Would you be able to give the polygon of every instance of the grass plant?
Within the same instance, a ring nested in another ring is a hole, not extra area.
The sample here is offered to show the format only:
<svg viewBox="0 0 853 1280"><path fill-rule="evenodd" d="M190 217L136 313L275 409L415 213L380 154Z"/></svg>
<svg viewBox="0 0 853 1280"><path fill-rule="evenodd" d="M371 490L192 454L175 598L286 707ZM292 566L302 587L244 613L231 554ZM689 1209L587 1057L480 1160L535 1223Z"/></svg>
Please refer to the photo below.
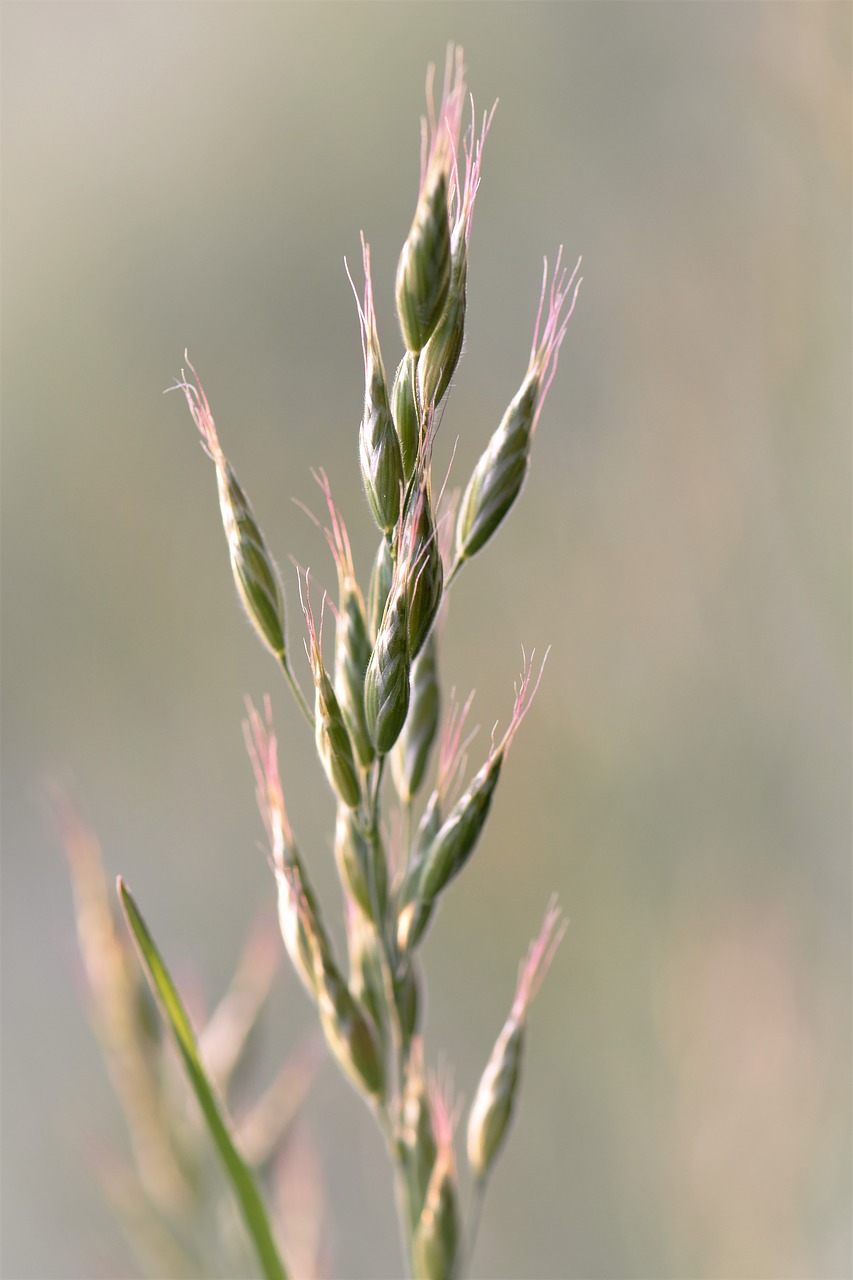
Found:
<svg viewBox="0 0 853 1280"><path fill-rule="evenodd" d="M438 107L429 71L417 204L396 270L396 306L404 349L389 379L380 346L372 288L370 249L362 236L363 289L355 289L364 363L364 402L358 437L352 443L378 545L368 582L359 584L345 522L323 471L316 473L325 509L323 529L337 571L337 600L319 594L308 571L296 573L313 696L302 690L288 638L284 585L251 506L223 450L207 396L191 363L179 383L212 464L237 595L258 635L280 668L313 737L335 809L335 857L343 891L346 957L337 956L311 877L315 854L301 851L288 819L269 697L260 712L249 702L245 732L275 880L281 934L290 960L316 1012L331 1055L378 1120L394 1170L404 1265L411 1276L442 1280L460 1277L471 1260L480 1203L517 1103L527 1013L563 932L554 900L521 968L516 995L477 1088L467 1121L466 1161L474 1194L468 1218L463 1214L454 1133L460 1113L447 1072L429 1072L422 1023L425 989L420 947L445 893L475 853L486 825L504 763L540 681L544 664L525 657L507 729L497 734L479 770L463 785L470 739L465 730L467 708L450 702L442 715L437 620L465 563L486 548L519 497L529 467L534 436L580 285L577 269L545 265L529 360L522 381L457 501L433 475L433 447L464 343L469 249L484 148L494 111L478 120L466 92L461 49L450 47ZM258 1186L208 1074L174 984L128 888L119 881L120 898L137 948L231 1182L264 1277L287 1275ZM332 613L336 640L331 662L324 651L324 625Z"/></svg>

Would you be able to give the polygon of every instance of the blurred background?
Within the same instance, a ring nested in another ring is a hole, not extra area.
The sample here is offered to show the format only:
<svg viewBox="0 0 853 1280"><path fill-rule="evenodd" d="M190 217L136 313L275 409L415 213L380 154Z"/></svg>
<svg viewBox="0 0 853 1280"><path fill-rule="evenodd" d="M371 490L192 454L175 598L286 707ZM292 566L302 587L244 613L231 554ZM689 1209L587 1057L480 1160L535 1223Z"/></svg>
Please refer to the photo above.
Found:
<svg viewBox="0 0 853 1280"><path fill-rule="evenodd" d="M525 371L545 253L583 254L584 282L538 431L530 480L510 521L455 585L441 656L445 688L475 689L476 767L495 719L506 725L523 646L552 649L542 687L505 769L485 839L427 937L429 1062L445 1052L468 1101L511 1001L518 962L556 889L571 925L532 1015L518 1123L493 1178L472 1267L474 1277L836 1278L851 1274L851 505L851 10L849 5L66 4L3 5L2 1271L23 1280L133 1273L90 1168L93 1149L127 1146L121 1117L84 1012L68 874L43 796L48 777L69 778L101 840L109 873L125 875L182 984L214 1003L228 981L248 927L274 896L240 730L244 696L272 692L289 813L330 916L337 911L329 794L304 723L235 602L210 467L180 395L163 396L189 352L210 398L222 440L286 576L292 651L302 643L291 555L332 588L329 552L293 497L321 510L310 467L326 467L366 580L376 537L360 490L356 445L363 377L356 311L342 260L359 276L359 229L371 242L380 333L389 370L400 354L392 290L397 257L414 209L425 67L461 42L478 113L500 98L486 153L471 247L467 344L436 451L461 486ZM397 1277L400 1267L389 1170L371 1115L328 1063L303 1110L328 1202L326 1241L335 1277ZM314 1024L300 986L285 973L265 1027L260 1070L270 1070Z"/></svg>

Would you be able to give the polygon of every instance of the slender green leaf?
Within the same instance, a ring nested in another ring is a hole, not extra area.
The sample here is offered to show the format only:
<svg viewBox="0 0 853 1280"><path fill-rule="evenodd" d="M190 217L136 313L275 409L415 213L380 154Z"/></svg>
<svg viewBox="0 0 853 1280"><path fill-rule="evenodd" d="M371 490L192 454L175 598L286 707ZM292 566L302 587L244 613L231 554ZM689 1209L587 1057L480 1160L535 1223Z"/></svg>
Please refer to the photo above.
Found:
<svg viewBox="0 0 853 1280"><path fill-rule="evenodd" d="M119 897L151 986L158 997L174 1034L190 1080L208 1127L237 1195L247 1229L257 1252L265 1280L288 1280L287 1273L277 1248L258 1187L252 1173L236 1149L221 1108L201 1062L194 1034L178 993L129 889L119 876L117 883Z"/></svg>

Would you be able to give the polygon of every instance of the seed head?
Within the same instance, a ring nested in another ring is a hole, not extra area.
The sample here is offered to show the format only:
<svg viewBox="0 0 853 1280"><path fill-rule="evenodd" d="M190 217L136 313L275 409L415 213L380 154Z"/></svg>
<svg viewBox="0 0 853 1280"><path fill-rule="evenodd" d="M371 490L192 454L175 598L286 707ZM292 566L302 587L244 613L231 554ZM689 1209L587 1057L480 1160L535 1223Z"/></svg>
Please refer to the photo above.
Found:
<svg viewBox="0 0 853 1280"><path fill-rule="evenodd" d="M418 358L418 372L420 403L425 407L435 407L446 393L461 354L464 338L467 291L468 253L474 204L479 184L483 148L495 108L488 115L484 115L480 137L476 138L473 98L471 104L472 120L464 141L465 163L465 181L460 184L458 158L454 154L451 175L450 205L451 233L451 272L447 298L441 319Z"/></svg>
<svg viewBox="0 0 853 1280"><path fill-rule="evenodd" d="M281 661L285 661L285 606L278 570L269 552L248 500L220 446L214 420L205 393L192 364L186 359L195 382L188 382L183 373L177 387L184 391L191 414L201 435L204 447L216 468L221 515L228 545L233 577L246 614L266 647Z"/></svg>
<svg viewBox="0 0 853 1280"><path fill-rule="evenodd" d="M370 252L362 234L362 247L365 282L363 305L350 276L359 316L365 371L365 401L359 436L359 454L363 481L369 506L379 528L388 535L395 527L398 519L403 478L400 445L389 405L386 380L379 344L370 271Z"/></svg>
<svg viewBox="0 0 853 1280"><path fill-rule="evenodd" d="M468 1160L476 1182L484 1182L504 1140L512 1116L519 1083L524 1043L527 1011L545 976L565 930L565 922L559 925L560 913L555 898L551 898L539 936L533 943L521 968L515 997L510 1014L497 1040L479 1085L470 1111L467 1135Z"/></svg>
<svg viewBox="0 0 853 1280"><path fill-rule="evenodd" d="M521 491L528 470L531 445L539 415L556 370L559 351L574 306L581 280L576 280L580 259L571 275L561 268L561 247L551 284L548 312L541 338L539 333L547 287L547 259L545 263L542 288L528 370L522 383L474 470L464 494L457 519L455 561L452 573L456 572L463 562L483 547L501 523ZM568 311L562 313L569 298Z"/></svg>
<svg viewBox="0 0 853 1280"><path fill-rule="evenodd" d="M390 751L402 730L408 712L410 693L410 669L407 633L407 597L406 582L397 572L387 601L365 678L365 708L368 730L377 753L383 755Z"/></svg>
<svg viewBox="0 0 853 1280"><path fill-rule="evenodd" d="M422 150L420 190L414 219L398 263L396 285L397 306L403 337L407 350L416 356L420 353L440 320L447 296L451 273L451 235L449 203L454 158L457 152L465 90L462 51L451 46L448 51L442 99L437 118L434 107L433 84L434 68L430 67L427 80L427 119L422 120Z"/></svg>
<svg viewBox="0 0 853 1280"><path fill-rule="evenodd" d="M310 602L308 574L304 594L300 580L300 599L308 633L308 640L305 645L315 684L315 737L317 752L331 785L339 798L351 808L357 808L361 801L361 787L349 732L332 683L326 671L322 654L322 631L325 595L321 612L319 631L316 627Z"/></svg>

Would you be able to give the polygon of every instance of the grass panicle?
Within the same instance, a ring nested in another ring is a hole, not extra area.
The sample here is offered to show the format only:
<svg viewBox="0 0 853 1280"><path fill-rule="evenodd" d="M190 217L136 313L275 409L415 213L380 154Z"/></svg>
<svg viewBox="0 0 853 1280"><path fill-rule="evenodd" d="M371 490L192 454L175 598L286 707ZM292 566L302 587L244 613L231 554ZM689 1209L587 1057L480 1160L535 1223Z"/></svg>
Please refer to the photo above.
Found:
<svg viewBox="0 0 853 1280"><path fill-rule="evenodd" d="M265 647L275 656L313 733L314 749L335 797L334 856L342 891L347 963L341 968L311 878L325 853L298 849L285 806L270 698L260 711L248 701L245 735L278 898L278 922L285 950L310 1000L331 1056L376 1116L394 1172L403 1256L408 1274L427 1280L460 1280L471 1256L482 1194L517 1107L527 1015L565 929L554 901L521 969L512 1008L488 1059L469 1114L465 1178L475 1189L475 1211L465 1223L453 1138L459 1114L447 1072L429 1073L423 1028L426 986L420 945L440 900L483 842L506 756L536 693L544 669L525 657L509 723L467 785L463 785L472 738L466 724L471 702L441 695L440 670L447 590L464 562L484 548L515 504L530 468L534 437L578 294L580 268L545 267L527 372L458 498L442 501L448 478L433 485L433 451L466 339L473 213L494 109L478 118L467 94L462 50L449 46L438 107L429 68L416 208L397 263L395 298L403 344L389 388L379 341L368 243L361 234L364 291L355 293L364 365L364 398L352 454L379 539L365 591L360 584L349 534L324 470L315 472L329 519L313 519L331 551L337 574L337 600L325 596L315 617L309 571L296 571L315 697L310 708L290 668L281 578L242 487L223 451L207 398L195 370L178 382L216 472L221 514L234 578L243 607ZM168 1126L156 1122L158 1095L151 1048L135 1010L136 991L127 951L111 932L78 840L74 876L89 970L101 995L100 1025L133 1117L137 1163L162 1191L167 1175L192 1198L192 1173L174 1151ZM121 902L140 956L180 1050L186 1074L226 1168L264 1276L285 1276L255 1173L240 1153L167 970L126 887L119 885ZM207 1041L224 1090L266 989L258 978L249 1004L236 1002ZM273 1111L265 1098L245 1130L247 1147L265 1161L273 1150L262 1131ZM334 669L326 670L322 625L327 602L335 620ZM149 1148L141 1140L144 1115L150 1122Z"/></svg>

